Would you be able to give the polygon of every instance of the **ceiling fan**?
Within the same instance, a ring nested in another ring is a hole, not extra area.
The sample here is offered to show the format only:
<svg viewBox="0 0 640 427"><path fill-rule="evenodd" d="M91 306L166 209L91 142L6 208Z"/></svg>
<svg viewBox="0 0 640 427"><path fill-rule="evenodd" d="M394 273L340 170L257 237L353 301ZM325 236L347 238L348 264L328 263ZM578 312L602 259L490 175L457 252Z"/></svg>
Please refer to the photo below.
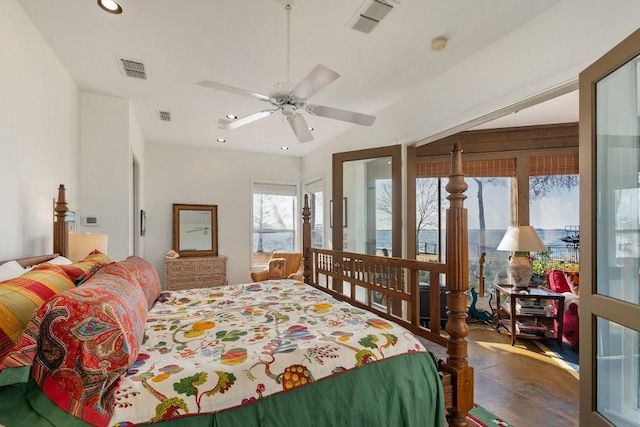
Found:
<svg viewBox="0 0 640 427"><path fill-rule="evenodd" d="M366 126L371 126L375 120L375 116L314 104L308 104L306 100L340 77L338 73L323 65L319 64L293 87L290 83L278 83L270 90L268 95L262 94L216 82L205 80L198 83L198 85L249 97L270 103L273 107L233 120L219 119L219 129L232 130L266 117L280 111L287 120L298 140L302 143L312 141L313 137L305 119L301 112L303 110L310 114ZM287 12L287 81L289 81L290 12L292 8L292 1L288 0L284 7Z"/></svg>

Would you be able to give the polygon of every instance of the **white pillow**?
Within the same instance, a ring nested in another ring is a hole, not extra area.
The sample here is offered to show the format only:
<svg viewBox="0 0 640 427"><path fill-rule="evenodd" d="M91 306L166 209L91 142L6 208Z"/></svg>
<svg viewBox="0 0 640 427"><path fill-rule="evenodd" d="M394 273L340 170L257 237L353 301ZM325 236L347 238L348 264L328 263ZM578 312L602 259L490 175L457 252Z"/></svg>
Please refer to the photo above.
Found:
<svg viewBox="0 0 640 427"><path fill-rule="evenodd" d="M68 265L72 264L72 261L67 258L63 256L57 256L57 257L51 260L47 261L47 263L59 265Z"/></svg>
<svg viewBox="0 0 640 427"><path fill-rule="evenodd" d="M0 281L11 279L20 276L27 271L16 261L8 261L0 266Z"/></svg>

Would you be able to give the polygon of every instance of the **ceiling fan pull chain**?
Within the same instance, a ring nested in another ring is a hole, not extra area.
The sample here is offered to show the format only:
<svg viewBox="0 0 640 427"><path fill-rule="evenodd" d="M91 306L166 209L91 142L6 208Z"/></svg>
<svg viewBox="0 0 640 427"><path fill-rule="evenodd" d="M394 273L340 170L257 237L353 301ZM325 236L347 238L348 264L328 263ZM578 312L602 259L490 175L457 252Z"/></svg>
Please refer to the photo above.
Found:
<svg viewBox="0 0 640 427"><path fill-rule="evenodd" d="M286 82L290 82L290 12L292 8L290 4L286 4L285 7L286 12L287 10L287 45L286 49L287 63L286 78Z"/></svg>

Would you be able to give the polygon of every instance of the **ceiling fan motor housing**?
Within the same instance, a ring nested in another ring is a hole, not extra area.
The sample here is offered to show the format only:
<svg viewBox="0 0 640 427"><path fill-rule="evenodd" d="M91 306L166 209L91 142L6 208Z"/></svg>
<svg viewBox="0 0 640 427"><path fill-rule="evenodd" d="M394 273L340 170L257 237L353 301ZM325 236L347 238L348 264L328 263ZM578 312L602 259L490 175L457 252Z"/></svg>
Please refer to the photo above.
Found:
<svg viewBox="0 0 640 427"><path fill-rule="evenodd" d="M275 89L271 91L269 95L271 104L281 109L282 113L285 117L290 117L296 114L296 110L304 107L306 103L305 99L300 98L293 94L289 88L283 85L278 85Z"/></svg>
<svg viewBox="0 0 640 427"><path fill-rule="evenodd" d="M296 106L289 104L285 104L281 106L282 112L282 114L286 117L290 117L294 115L295 115Z"/></svg>

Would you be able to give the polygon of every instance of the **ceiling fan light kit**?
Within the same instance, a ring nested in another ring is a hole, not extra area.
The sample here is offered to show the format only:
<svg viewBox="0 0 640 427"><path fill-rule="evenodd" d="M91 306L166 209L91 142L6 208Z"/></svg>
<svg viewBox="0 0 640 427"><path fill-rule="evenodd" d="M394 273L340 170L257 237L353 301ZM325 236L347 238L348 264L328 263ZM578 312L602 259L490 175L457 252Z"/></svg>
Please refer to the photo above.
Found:
<svg viewBox="0 0 640 427"><path fill-rule="evenodd" d="M291 89L292 85L288 82L283 84L279 83L273 86L267 95L207 80L199 82L198 85L249 97L272 104L274 108L263 110L235 120L223 119L218 119L219 129L232 130L269 116L278 111L285 117L293 132L301 143L313 141L310 128L301 112L305 111L312 115L338 120L365 126L371 126L375 121L375 116L314 104L306 104L308 99L340 77L339 73L319 63L300 81ZM284 4L287 15L287 79L289 75L289 15L294 2L278 0Z"/></svg>

